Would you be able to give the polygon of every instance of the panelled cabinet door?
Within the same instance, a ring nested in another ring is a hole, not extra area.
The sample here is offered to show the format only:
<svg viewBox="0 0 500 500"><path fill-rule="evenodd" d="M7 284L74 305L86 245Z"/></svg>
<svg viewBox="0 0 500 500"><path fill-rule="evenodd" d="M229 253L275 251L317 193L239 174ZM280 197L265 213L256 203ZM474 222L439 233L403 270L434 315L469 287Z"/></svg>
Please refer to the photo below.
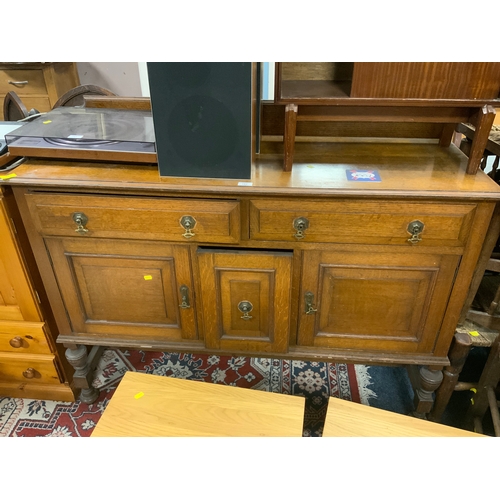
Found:
<svg viewBox="0 0 500 500"><path fill-rule="evenodd" d="M73 332L78 333L121 338L128 336L138 338L177 341L196 338L196 332L191 268L188 247L151 242L82 239L78 238L46 238L46 244L52 261L55 274Z"/></svg>
<svg viewBox="0 0 500 500"><path fill-rule="evenodd" d="M455 255L444 255L401 253L304 251L300 300L298 344L310 346L394 352L432 352L447 304L459 258Z"/></svg>
<svg viewBox="0 0 500 500"><path fill-rule="evenodd" d="M201 280L202 304L205 343L207 348L234 351L287 353L289 331L289 322L292 252L229 251L215 251L208 249L199 249L198 256Z"/></svg>

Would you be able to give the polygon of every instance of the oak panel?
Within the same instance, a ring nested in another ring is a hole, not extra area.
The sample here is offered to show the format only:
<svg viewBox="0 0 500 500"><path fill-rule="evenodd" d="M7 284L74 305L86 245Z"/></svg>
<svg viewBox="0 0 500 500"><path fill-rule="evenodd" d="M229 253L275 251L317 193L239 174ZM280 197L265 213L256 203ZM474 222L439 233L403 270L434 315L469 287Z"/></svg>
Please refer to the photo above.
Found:
<svg viewBox="0 0 500 500"><path fill-rule="evenodd" d="M213 251L204 249L198 251L198 258L201 280L205 343L210 349L233 349L238 351L263 352L286 352L288 345L292 252ZM246 314L240 308L241 302L250 302L251 310Z"/></svg>
<svg viewBox="0 0 500 500"><path fill-rule="evenodd" d="M194 318L193 290L188 247L146 242L140 243L134 242L65 238L53 238L46 241L59 287L69 318L73 332L119 337L136 336L144 338L160 338L179 340L196 338L196 328ZM191 304L189 308L181 308L182 294L180 288L185 284L191 293Z"/></svg>
<svg viewBox="0 0 500 500"><path fill-rule="evenodd" d="M79 234L84 237L128 239L137 239L229 243L238 243L240 236L240 209L238 201L201 200L152 198L134 198L110 196L90 196L31 194L26 196L36 227L41 234L55 236L74 236ZM83 212L89 221L84 225L87 232L75 232L78 227L73 218L74 214ZM183 216L194 217L195 223L190 235L184 236L187 232L180 222Z"/></svg>
<svg viewBox="0 0 500 500"><path fill-rule="evenodd" d="M423 254L353 252L348 254L328 251L305 251L302 275L298 345L328 347L341 349L361 347L375 351L432 352L436 335L450 295L454 276L459 260L459 256ZM314 295L313 314L307 314L306 295L309 291Z"/></svg>
<svg viewBox="0 0 500 500"><path fill-rule="evenodd" d="M250 230L251 238L257 240L380 244L411 245L408 241L410 237L408 227L411 222L418 220L425 225L421 235L422 240L417 246L454 246L461 247L465 245L476 206L474 203L466 204L383 202L366 201L360 202L347 200L329 201L252 200L250 206ZM309 227L304 230L303 239L296 236L297 232L294 228L294 221L302 216L309 220Z"/></svg>

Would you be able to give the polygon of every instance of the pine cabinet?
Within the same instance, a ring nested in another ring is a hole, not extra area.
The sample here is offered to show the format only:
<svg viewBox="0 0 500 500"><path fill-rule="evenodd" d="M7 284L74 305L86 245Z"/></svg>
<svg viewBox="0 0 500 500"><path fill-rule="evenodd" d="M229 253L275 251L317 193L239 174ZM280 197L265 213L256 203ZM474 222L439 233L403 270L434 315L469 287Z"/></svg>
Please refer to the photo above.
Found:
<svg viewBox="0 0 500 500"><path fill-rule="evenodd" d="M33 259L27 241L23 241L22 227L10 189L0 187L0 396L55 399L69 401L74 400L74 394L68 380L71 373L71 367L65 366L65 359L60 354L55 343L56 334L54 326L49 324L42 305L43 285L37 281L36 266L30 266Z"/></svg>

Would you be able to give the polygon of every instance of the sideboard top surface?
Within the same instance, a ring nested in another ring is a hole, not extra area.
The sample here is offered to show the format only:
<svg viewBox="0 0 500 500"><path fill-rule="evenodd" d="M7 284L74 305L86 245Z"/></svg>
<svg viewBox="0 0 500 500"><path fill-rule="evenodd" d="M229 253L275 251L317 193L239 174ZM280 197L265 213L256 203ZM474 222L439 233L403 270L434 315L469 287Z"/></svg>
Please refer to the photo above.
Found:
<svg viewBox="0 0 500 500"><path fill-rule="evenodd" d="M93 192L118 191L156 192L167 194L189 196L269 195L278 196L371 196L441 198L466 198L500 200L500 187L481 170L475 175L466 175L467 157L455 146L442 148L435 144L361 143L320 144L299 144L293 169L290 173L282 170L282 155L262 155L255 163L252 170L252 178L247 180L167 177L160 177L157 165L118 164L56 160L29 159L10 173L14 175L1 183L20 186L57 189L74 189ZM376 170L381 181L368 182L348 180L348 170Z"/></svg>

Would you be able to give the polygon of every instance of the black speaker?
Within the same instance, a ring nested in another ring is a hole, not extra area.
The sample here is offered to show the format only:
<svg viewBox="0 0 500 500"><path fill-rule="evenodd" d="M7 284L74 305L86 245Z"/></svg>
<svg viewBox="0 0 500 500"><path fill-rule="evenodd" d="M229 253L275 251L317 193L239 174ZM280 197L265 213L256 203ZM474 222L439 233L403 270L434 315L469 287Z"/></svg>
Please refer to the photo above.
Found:
<svg viewBox="0 0 500 500"><path fill-rule="evenodd" d="M151 103L160 176L242 179L250 179L256 144L257 103L259 91L258 69L255 63L200 62L196 63L180 62L147 63Z"/></svg>

